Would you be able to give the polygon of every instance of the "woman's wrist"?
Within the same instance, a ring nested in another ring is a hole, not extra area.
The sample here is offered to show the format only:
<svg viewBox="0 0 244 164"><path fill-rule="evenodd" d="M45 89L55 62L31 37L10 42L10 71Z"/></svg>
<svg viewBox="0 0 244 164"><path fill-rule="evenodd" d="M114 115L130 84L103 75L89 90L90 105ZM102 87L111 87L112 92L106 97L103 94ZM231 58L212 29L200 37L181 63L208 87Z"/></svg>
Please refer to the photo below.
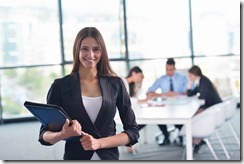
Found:
<svg viewBox="0 0 244 164"><path fill-rule="evenodd" d="M63 133L61 132L63 131L57 132L46 131L43 135L43 139L46 143L47 142L51 144L54 144L62 140L66 139Z"/></svg>
<svg viewBox="0 0 244 164"><path fill-rule="evenodd" d="M102 149L103 148L102 145L102 141L100 139L98 142L98 149Z"/></svg>
<svg viewBox="0 0 244 164"><path fill-rule="evenodd" d="M104 138L99 138L101 139L97 139L97 146L98 144L97 149L103 149L104 147L104 143L103 145L104 141L103 143Z"/></svg>
<svg viewBox="0 0 244 164"><path fill-rule="evenodd" d="M70 137L66 134L68 133L65 133L62 129L57 135L61 140L65 140L66 139Z"/></svg>

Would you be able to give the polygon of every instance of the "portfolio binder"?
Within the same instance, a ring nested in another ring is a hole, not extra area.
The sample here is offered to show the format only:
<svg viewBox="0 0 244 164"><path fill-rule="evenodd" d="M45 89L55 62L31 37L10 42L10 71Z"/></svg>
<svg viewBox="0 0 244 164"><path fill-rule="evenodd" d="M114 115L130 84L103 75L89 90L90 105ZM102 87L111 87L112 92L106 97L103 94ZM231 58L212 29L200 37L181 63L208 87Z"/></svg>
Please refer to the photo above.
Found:
<svg viewBox="0 0 244 164"><path fill-rule="evenodd" d="M68 119L70 124L68 125L72 125L72 120L68 115L62 108L62 107L56 105L39 103L29 101L25 101L24 105L35 117L35 118L41 122L43 126L47 127L48 130L56 132L61 131L66 119Z"/></svg>

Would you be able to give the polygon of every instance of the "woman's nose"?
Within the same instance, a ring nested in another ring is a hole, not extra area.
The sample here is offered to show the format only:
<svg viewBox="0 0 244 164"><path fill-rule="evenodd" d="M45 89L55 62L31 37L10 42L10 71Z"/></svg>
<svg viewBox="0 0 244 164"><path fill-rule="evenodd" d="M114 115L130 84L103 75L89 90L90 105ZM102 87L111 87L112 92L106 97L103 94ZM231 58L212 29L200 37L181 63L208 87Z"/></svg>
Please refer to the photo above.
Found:
<svg viewBox="0 0 244 164"><path fill-rule="evenodd" d="M94 57L94 52L91 50L90 49L88 54L90 58L91 56L91 58Z"/></svg>

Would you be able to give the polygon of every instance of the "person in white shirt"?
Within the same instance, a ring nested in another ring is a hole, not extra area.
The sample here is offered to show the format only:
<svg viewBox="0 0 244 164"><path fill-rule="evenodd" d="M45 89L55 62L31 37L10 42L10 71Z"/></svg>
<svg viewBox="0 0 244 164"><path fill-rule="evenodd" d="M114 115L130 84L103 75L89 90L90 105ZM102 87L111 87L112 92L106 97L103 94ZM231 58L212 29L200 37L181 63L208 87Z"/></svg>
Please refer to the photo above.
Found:
<svg viewBox="0 0 244 164"><path fill-rule="evenodd" d="M173 58L169 58L166 63L165 70L166 68L166 74L162 76L155 80L155 82L148 88L147 93L147 99L151 99L161 97L173 97L181 95L186 95L187 83L187 77L184 75L177 72L176 73L176 68L175 64L176 64ZM167 129L167 126L165 125L158 125L164 136L164 138L163 142L160 141L157 143L161 146L167 145L171 143L170 142L169 138L170 134ZM182 126L183 125L175 125L175 128L176 126L179 130ZM155 92L159 89L160 89L162 93L159 93ZM180 137L179 140L180 140L180 144L182 144L182 137Z"/></svg>

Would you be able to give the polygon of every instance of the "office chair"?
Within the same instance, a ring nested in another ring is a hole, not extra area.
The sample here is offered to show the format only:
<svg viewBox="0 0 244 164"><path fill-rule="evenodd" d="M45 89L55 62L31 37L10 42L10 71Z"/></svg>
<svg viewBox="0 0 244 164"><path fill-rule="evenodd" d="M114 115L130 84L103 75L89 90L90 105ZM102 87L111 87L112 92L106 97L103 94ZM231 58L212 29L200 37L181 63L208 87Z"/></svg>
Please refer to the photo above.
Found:
<svg viewBox="0 0 244 164"><path fill-rule="evenodd" d="M209 107L209 108L193 117L192 122L192 137L195 138L200 138L204 140L207 144L207 145L211 152L215 160L218 160L218 158L211 145L208 138L214 133L216 121L215 122L216 116L216 110L211 110L211 107ZM184 137L186 134L186 129L185 124L181 129L178 135Z"/></svg>
<svg viewBox="0 0 244 164"><path fill-rule="evenodd" d="M240 139L239 139L237 134L235 130L234 129L233 124L232 126L231 120L233 117L236 111L237 107L237 99L235 97L231 97L229 98L224 101L226 104L226 108L224 108L225 110L225 119L229 127L230 128L233 135L238 145L240 146Z"/></svg>
<svg viewBox="0 0 244 164"><path fill-rule="evenodd" d="M210 108L212 109L210 110L214 110L216 111L215 128L216 128L214 132L218 140L219 141L222 148L227 158L227 159L231 159L230 158L228 151L227 151L225 146L218 132L218 130L222 127L225 122L225 112L226 104L225 102L221 102L221 103L216 104Z"/></svg>

